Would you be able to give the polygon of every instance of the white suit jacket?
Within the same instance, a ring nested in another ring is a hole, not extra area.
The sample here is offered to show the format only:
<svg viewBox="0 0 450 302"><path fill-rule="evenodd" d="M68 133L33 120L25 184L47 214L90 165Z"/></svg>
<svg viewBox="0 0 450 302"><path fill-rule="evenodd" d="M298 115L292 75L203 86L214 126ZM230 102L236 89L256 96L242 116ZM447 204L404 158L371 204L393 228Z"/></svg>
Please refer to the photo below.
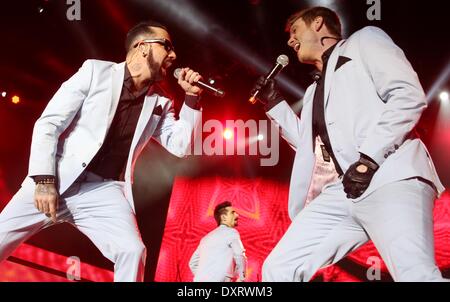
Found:
<svg viewBox="0 0 450 302"><path fill-rule="evenodd" d="M75 74L63 84L50 101L41 116L35 124L33 132L28 175L58 175L59 194L63 194L84 170L103 144L108 130L111 125L119 100L123 84L125 63L118 64L111 62L95 60L87 60ZM184 157L189 149L193 130L200 120L201 112L193 109L184 104L179 114L180 120L175 120L171 100L161 95L155 94L145 97L143 106L133 138L126 167L125 178L125 195L134 210L134 206L131 188L133 181L133 168L138 156L148 142L152 137L173 154L179 157ZM22 185L34 185L33 180L28 176ZM153 110L161 105L162 115L153 114Z"/></svg>
<svg viewBox="0 0 450 302"><path fill-rule="evenodd" d="M215 229L202 238L199 245L191 257L189 264L190 269L194 275L194 282L222 282L229 281L236 276L242 280L245 278L246 261L245 250L241 241L239 233L236 229L224 225L220 225Z"/></svg>
<svg viewBox="0 0 450 302"><path fill-rule="evenodd" d="M357 202L385 184L413 177L420 177L432 181L440 195L444 190L426 148L420 139L409 136L410 131L414 128L427 104L425 96L417 75L401 50L384 31L375 27L365 27L352 35L346 40L340 41L333 51L328 61L325 80L324 102L325 110L325 120L332 148L338 162L344 172L360 157L359 151L369 156L379 164L380 168L375 174L366 192L359 198L353 201ZM290 185L289 200L289 214L292 219L302 210L313 175L315 160L312 142L312 104L316 86L315 82L306 90L303 102L303 109L300 118L293 112L287 103L283 101L266 113L279 126L282 135L296 151ZM351 59L335 70L339 57Z"/></svg>

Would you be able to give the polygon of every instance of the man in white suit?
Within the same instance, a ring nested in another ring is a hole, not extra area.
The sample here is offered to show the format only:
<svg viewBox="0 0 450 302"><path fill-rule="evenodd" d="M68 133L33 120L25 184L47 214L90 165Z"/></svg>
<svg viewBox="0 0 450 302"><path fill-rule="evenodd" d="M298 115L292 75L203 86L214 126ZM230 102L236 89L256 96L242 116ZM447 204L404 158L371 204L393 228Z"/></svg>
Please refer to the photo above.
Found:
<svg viewBox="0 0 450 302"><path fill-rule="evenodd" d="M395 281L441 281L442 277L434 259L433 220L433 206L435 197L444 191L426 148L418 137L414 135L414 128L427 104L419 79L401 49L378 27L365 27L345 40L341 40L341 28L338 16L328 8L316 7L295 14L288 21L287 28L290 33L288 45L294 49L300 62L314 65L317 70L315 81L306 91L300 119L291 109L278 92L274 80L258 79L255 89L261 89L259 99L264 103L269 117L280 127L282 135L296 151L289 193L289 214L293 222L263 264L263 281L309 281L318 269L336 262L371 239L380 253ZM315 199L304 208L308 196ZM315 169L325 163L329 166L325 169Z"/></svg>
<svg viewBox="0 0 450 302"><path fill-rule="evenodd" d="M187 154L193 130L201 116L198 101L201 89L194 84L201 78L199 74L188 68L182 69L177 83L186 91L185 102L180 112L180 119L175 121L172 101L163 95L157 84L166 74L176 57L168 32L164 26L156 22L142 22L129 31L126 41L126 62L120 63L92 60L85 61L79 71L63 84L50 101L34 127L28 174L20 189L0 214L0 261L6 259L18 245L40 230L59 222L69 222L85 234L114 265L114 281L143 281L146 251L136 224L132 192L133 168L138 156L152 137L175 155L181 157Z"/></svg>
<svg viewBox="0 0 450 302"><path fill-rule="evenodd" d="M194 282L230 282L236 277L236 282L243 282L245 279L246 261L245 250L241 241L239 233L235 228L238 224L238 214L232 206L231 202L225 201L216 206L214 212L214 218L219 226L202 238L199 245L190 259L189 266L194 276Z"/></svg>

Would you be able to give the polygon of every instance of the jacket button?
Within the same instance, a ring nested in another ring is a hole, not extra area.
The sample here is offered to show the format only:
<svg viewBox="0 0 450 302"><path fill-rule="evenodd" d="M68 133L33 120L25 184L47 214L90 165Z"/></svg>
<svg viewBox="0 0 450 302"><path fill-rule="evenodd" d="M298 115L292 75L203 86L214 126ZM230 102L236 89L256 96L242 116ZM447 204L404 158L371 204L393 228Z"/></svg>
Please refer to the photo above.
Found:
<svg viewBox="0 0 450 302"><path fill-rule="evenodd" d="M86 163L82 163L82 167L86 167Z"/></svg>
<svg viewBox="0 0 450 302"><path fill-rule="evenodd" d="M388 154L385 154L384 157L386 160L388 158Z"/></svg>
<svg viewBox="0 0 450 302"><path fill-rule="evenodd" d="M395 150L398 150L399 149L399 145L395 144L394 146Z"/></svg>

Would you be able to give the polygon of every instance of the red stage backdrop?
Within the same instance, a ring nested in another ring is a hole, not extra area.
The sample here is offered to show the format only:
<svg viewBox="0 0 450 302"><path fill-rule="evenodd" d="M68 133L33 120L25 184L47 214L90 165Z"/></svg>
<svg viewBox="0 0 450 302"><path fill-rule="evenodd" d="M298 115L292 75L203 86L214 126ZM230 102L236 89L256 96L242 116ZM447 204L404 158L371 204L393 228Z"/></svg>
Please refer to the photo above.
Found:
<svg viewBox="0 0 450 302"><path fill-rule="evenodd" d="M288 188L287 184L264 179L230 179L218 177L193 179L183 178L177 178L174 184L156 275L155 281L192 281L193 277L189 269L188 264L190 258L201 238L216 226L213 216L213 210L215 205L225 200L231 201L240 215L238 230L247 252L248 261L247 276L249 281L261 281L261 268L264 260L284 233L290 223L287 211ZM373 268L381 267L381 280L391 280L385 266L373 245L369 242L335 265L323 269L316 274L313 280L334 281L361 281L374 280L369 276L375 276ZM450 194L446 193L435 203L435 236L436 258L441 270L448 272L450 264Z"/></svg>

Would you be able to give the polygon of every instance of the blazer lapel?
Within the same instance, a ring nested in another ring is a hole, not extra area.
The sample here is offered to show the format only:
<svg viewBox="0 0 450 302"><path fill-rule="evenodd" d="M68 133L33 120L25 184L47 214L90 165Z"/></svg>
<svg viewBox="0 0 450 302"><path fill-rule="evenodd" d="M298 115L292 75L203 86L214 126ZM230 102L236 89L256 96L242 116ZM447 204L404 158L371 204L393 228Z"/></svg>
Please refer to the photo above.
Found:
<svg viewBox="0 0 450 302"><path fill-rule="evenodd" d="M107 123L108 127L108 129L111 124L115 114L120 97L121 92L123 85L125 69L125 62L123 62L113 66L112 70L111 83L112 91L111 100L111 104L109 110L108 119Z"/></svg>
<svg viewBox="0 0 450 302"><path fill-rule="evenodd" d="M313 100L317 86L315 82L312 87L311 91L307 91L307 92L304 97L304 102L302 111L301 116L302 121L304 121L304 129L303 134L304 138L302 140L303 142L307 142L308 146L307 144L304 149L309 151L314 152L312 145L309 145L310 143L312 144L313 141L312 136L312 118Z"/></svg>
<svg viewBox="0 0 450 302"><path fill-rule="evenodd" d="M333 78L335 73L335 67L337 63L340 52L340 48L342 44L343 44L345 40L341 40L336 47L332 53L328 61L326 72L325 80L324 103L325 107L327 106L329 94L331 90L333 82Z"/></svg>
<svg viewBox="0 0 450 302"><path fill-rule="evenodd" d="M336 71L345 64L350 61L351 61L351 58L350 58L343 56L339 56L337 62L336 66L334 71Z"/></svg>
<svg viewBox="0 0 450 302"><path fill-rule="evenodd" d="M158 98L159 97L154 95L152 96L146 96L144 102L142 110L140 115L138 121L131 145L130 154L133 154L137 144L143 133L143 132L147 125L150 119L156 103L157 103Z"/></svg>

